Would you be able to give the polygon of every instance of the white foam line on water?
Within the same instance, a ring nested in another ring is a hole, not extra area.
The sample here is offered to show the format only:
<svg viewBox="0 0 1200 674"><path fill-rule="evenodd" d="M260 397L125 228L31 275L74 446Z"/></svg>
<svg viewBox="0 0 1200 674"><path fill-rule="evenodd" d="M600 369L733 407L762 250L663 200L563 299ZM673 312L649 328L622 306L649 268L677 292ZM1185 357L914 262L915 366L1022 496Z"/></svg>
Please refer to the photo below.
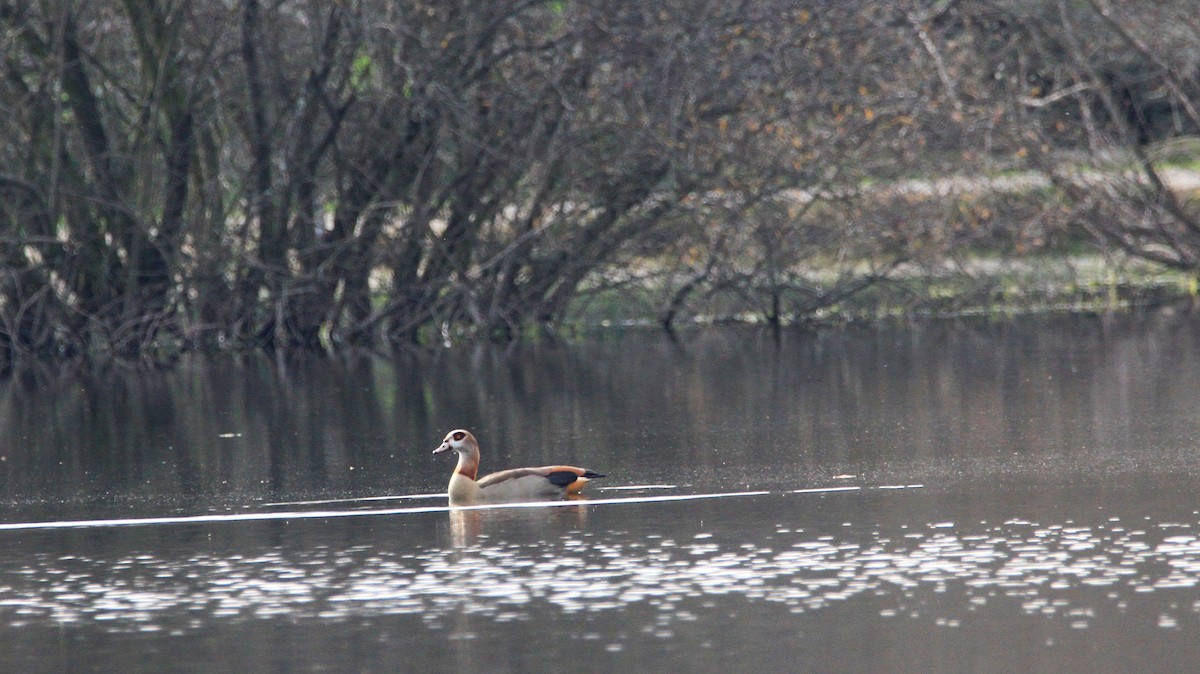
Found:
<svg viewBox="0 0 1200 674"><path fill-rule="evenodd" d="M47 529L68 529L158 525L215 523L255 521L323 519L476 510L606 505L663 502L768 495L770 491L747 491L739 492L655 496L584 500L528 502L468 506L429 506L372 510L344 511L321 511L250 513L164 517L7 523L0 523L0 532L9 531Z"/></svg>
<svg viewBox="0 0 1200 674"><path fill-rule="evenodd" d="M850 486L846 487L813 488L793 490L788 493L817 493L840 492L858 491L862 489L862 487L856 486Z"/></svg>
<svg viewBox="0 0 1200 674"><path fill-rule="evenodd" d="M351 498L345 499L334 499L276 502L250 504L242 507L269 507L315 505L362 502L374 502L394 500L415 500L448 497L446 492L418 494Z"/></svg>
<svg viewBox="0 0 1200 674"><path fill-rule="evenodd" d="M262 507L305 506L363 502L378 502L396 500L417 500L439 498L447 498L447 492L412 494L336 499L328 499L276 502L257 503L244 505L243 508ZM678 488L678 485L670 484L647 484L643 485L610 486L594 488L599 491L665 490Z"/></svg>
<svg viewBox="0 0 1200 674"><path fill-rule="evenodd" d="M916 489L924 488L925 485L921 484L912 484L908 485L881 485L877 487L877 489L884 490L893 490Z"/></svg>

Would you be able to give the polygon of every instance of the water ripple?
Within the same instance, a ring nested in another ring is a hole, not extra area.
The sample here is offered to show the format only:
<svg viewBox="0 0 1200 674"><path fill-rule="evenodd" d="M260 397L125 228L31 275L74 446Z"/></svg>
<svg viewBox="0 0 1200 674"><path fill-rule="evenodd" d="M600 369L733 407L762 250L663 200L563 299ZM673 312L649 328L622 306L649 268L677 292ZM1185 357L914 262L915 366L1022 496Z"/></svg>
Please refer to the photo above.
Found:
<svg viewBox="0 0 1200 674"><path fill-rule="evenodd" d="M668 632L672 621L689 621L720 596L778 604L792 612L810 612L863 596L882 603L882 616L915 615L924 609L940 625L953 626L999 597L1009 598L1027 614L1061 618L1074 627L1086 628L1107 605L1122 610L1154 593L1194 589L1200 580L1200 539L1186 523L1127 529L1116 518L1101 526L1044 525L1019 519L963 533L953 523L937 522L890 536L877 533L858 539L812 534L778 525L770 536L738 540L707 533L688 538L583 534L551 544L486 543L403 552L367 545L267 552L254 556L207 553L171 559L145 553L114 558L37 555L27 564L5 568L0 585L0 624L103 622L113 630L186 631L212 619L246 619L284 616L333 620L374 615L413 614L437 628L451 614L482 615L498 621L523 620L535 604L550 605L565 613L614 611L642 603L655 608L661 617L656 627ZM1177 629L1182 612L1200 612L1200 602L1157 614L1160 628ZM916 598L925 591L942 598L934 608Z"/></svg>

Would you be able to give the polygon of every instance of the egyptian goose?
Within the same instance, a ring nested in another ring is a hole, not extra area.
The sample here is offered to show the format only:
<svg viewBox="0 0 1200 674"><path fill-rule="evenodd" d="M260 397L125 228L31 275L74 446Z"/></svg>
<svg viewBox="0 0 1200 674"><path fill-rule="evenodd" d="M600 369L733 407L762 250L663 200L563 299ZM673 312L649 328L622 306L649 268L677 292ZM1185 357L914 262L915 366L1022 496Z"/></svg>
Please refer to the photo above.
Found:
<svg viewBox="0 0 1200 674"><path fill-rule="evenodd" d="M433 454L454 450L458 455L457 466L449 481L448 492L450 505L467 505L484 502L560 499L579 492L590 479L605 476L583 468L561 465L510 469L490 474L480 479L476 479L480 458L480 449L476 438L466 430L458 429L448 433Z"/></svg>

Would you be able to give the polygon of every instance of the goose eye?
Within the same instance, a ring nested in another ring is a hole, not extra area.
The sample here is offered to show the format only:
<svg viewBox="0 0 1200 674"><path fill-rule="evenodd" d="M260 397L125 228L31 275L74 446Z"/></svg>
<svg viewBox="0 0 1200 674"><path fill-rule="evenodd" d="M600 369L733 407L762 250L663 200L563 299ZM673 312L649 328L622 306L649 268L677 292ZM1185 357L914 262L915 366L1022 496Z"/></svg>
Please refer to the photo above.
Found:
<svg viewBox="0 0 1200 674"><path fill-rule="evenodd" d="M461 432L455 432L452 437L456 441L462 441L465 437L465 433Z"/></svg>

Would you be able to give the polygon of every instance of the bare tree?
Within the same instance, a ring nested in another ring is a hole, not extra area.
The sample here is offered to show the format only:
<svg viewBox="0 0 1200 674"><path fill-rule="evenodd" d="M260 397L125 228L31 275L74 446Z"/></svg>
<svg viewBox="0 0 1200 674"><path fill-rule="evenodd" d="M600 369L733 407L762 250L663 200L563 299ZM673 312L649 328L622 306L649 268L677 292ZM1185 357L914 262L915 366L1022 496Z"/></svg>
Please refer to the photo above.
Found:
<svg viewBox="0 0 1200 674"><path fill-rule="evenodd" d="M1200 253L1196 208L1176 186L1160 147L1197 131L1197 25L1185 2L1160 3L1137 12L1106 2L914 0L869 7L799 0L670 0L646 6L625 2L305 0L124 0L118 3L0 1L0 109L8 123L0 131L0 349L7 360L32 355L167 353L218 344L309 348L470 337L511 338L533 327L568 321L582 298L630 281L649 289L666 326L695 315L753 314L777 326L825 309L902 271L951 259L961 247L1074 220L1124 251L1182 269L1194 269ZM930 188L939 173L989 171L1007 167L1040 169L1055 192L1043 214L996 216L970 182L951 191Z"/></svg>
<svg viewBox="0 0 1200 674"><path fill-rule="evenodd" d="M996 137L1017 163L1043 172L1058 197L1049 205L1069 209L1075 224L1122 252L1181 270L1194 271L1200 261L1200 212L1189 196L1192 190L1186 165L1194 160L1194 149L1185 141L1200 131L1200 28L1190 2L1167 2L1135 7L1104 1L1041 3L1014 1L999 3L961 2L939 27L946 48L972 79L971 85L994 110Z"/></svg>

